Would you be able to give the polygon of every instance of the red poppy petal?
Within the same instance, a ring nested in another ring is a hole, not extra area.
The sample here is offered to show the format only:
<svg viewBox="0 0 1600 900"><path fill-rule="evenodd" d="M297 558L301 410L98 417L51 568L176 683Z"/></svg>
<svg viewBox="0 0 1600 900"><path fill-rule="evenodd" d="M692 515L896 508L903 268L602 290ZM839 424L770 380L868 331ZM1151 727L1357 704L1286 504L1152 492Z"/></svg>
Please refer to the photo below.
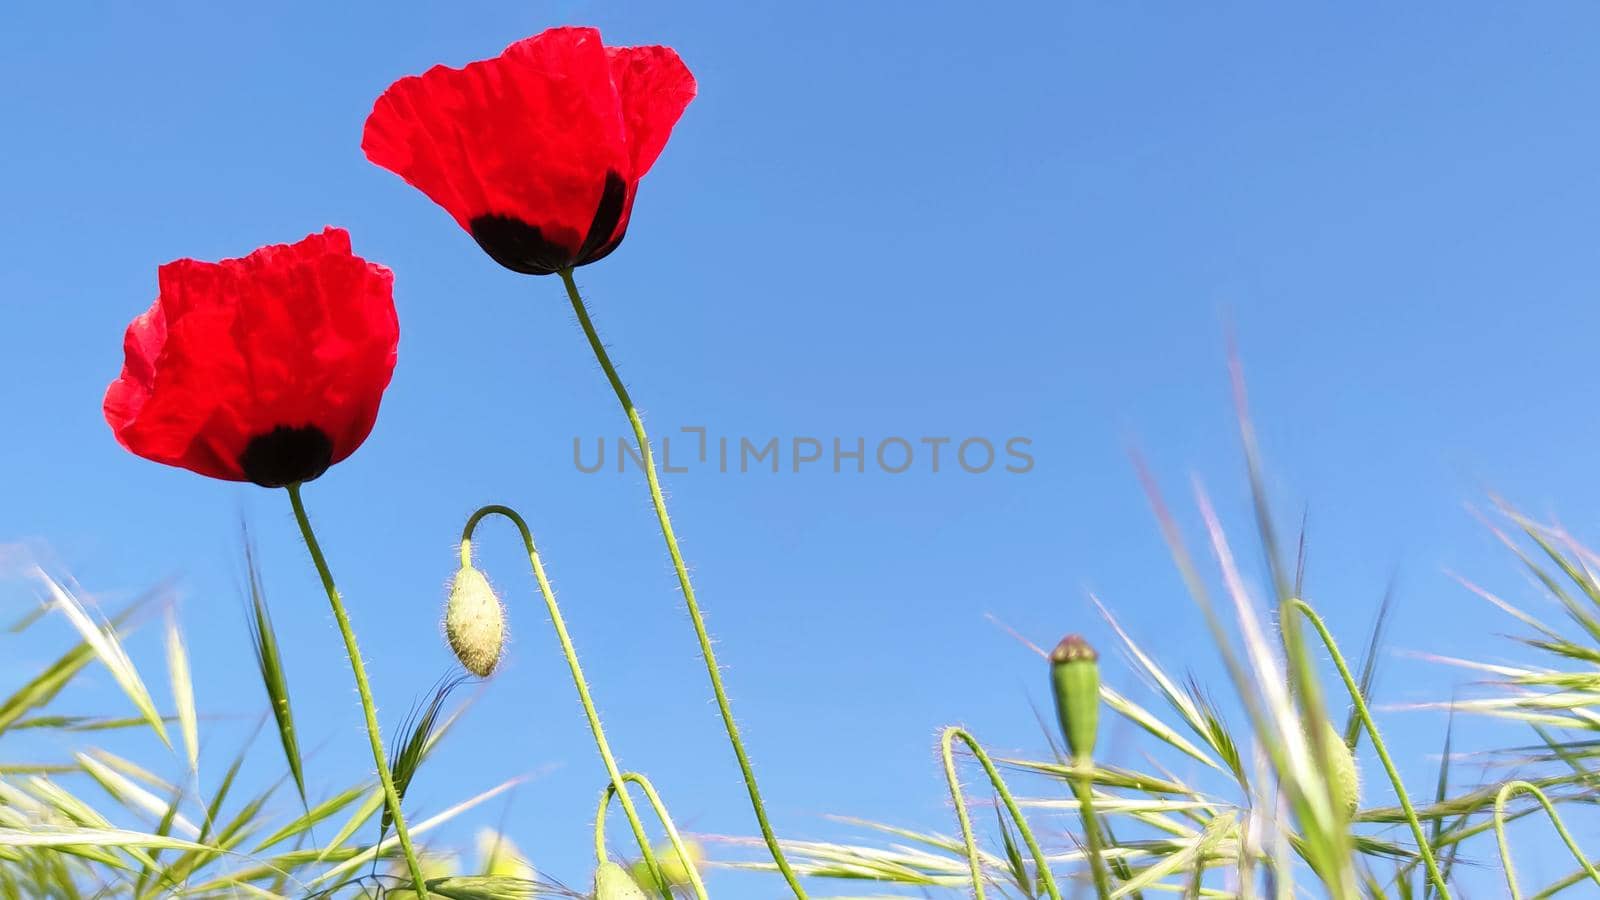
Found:
<svg viewBox="0 0 1600 900"><path fill-rule="evenodd" d="M124 339L125 364L122 373L109 387L105 401L105 412L115 427L137 416L150 394L155 374L155 362L165 341L165 319L158 300L127 327Z"/></svg>
<svg viewBox="0 0 1600 900"><path fill-rule="evenodd" d="M598 32L591 28L557 28L513 44L500 56L456 69L440 66L396 82L378 99L366 124L362 147L371 161L395 172L447 210L469 232L476 218L500 215L539 229L543 239L576 254L588 233L601 200L608 171L631 181L629 151L612 72Z"/></svg>
<svg viewBox="0 0 1600 900"><path fill-rule="evenodd" d="M636 181L648 172L666 145L672 129L696 94L697 86L693 76L674 49L662 46L614 47L607 49L628 135L632 178Z"/></svg>

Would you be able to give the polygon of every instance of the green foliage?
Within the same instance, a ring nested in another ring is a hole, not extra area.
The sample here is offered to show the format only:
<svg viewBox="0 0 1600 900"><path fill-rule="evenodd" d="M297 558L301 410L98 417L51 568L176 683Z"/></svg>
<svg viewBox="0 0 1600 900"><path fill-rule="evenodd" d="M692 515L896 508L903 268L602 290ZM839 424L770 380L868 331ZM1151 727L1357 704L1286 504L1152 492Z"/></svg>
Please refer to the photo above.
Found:
<svg viewBox="0 0 1600 900"><path fill-rule="evenodd" d="M390 761L391 770L397 792L403 801L417 772L440 736L441 716L447 699L454 689L465 681L465 675L445 678L436 686L427 703L415 709L401 728L401 740L395 741ZM388 809L384 809L380 825L380 841L384 838L393 822Z"/></svg>
<svg viewBox="0 0 1600 900"><path fill-rule="evenodd" d="M245 548L250 609L247 618L252 648L262 682L268 697L270 710L276 725L284 755L303 807L307 799L303 767L293 715L288 684L259 569L251 542L246 534L244 544Z"/></svg>
<svg viewBox="0 0 1600 900"><path fill-rule="evenodd" d="M1202 567L1150 476L1141 471L1173 560L1207 621L1229 677L1222 692L1174 675L1157 647L1141 642L1097 600L1109 641L1123 661L1083 678L1041 661L1039 687L1073 708L1061 721L1078 752L1066 757L1047 731L1048 754L991 755L961 728L944 728L940 761L957 805L959 835L846 819L867 834L859 843L783 841L801 875L847 884L869 883L871 896L1085 896L1092 889L1107 900L1170 893L1191 897L1343 896L1446 898L1465 872L1481 884L1484 860L1496 860L1512 894L1539 898L1600 880L1573 822L1600 798L1600 557L1564 532L1500 504L1489 526L1561 619L1555 624L1470 582L1462 582L1524 629L1511 639L1527 663L1433 659L1488 678L1469 696L1414 705L1450 711L1429 784L1403 784L1379 725L1379 660L1383 655L1391 600L1353 644L1364 648L1354 669L1306 593L1303 535L1294 562L1283 559L1265 498L1256 496L1256 526L1269 594L1255 596L1203 488L1194 491L1213 568ZM19 622L1 640L17 640L58 612L77 642L0 701L0 733L58 734L69 750L54 758L0 763L0 900L33 898L278 897L414 898L377 782L370 778L321 796L310 792L283 659L256 562L248 555L248 632L282 754L269 772L250 769L249 742L217 760L201 732L205 702L177 616L169 614L163 636L171 709L162 711L124 646L143 601L104 621L60 582L38 573L50 604ZM425 846L427 892L451 900L586 896L534 878L533 867L496 837L475 869ZM452 721L454 678L441 681L399 726L388 760L402 798ZM1517 734L1484 756L1477 783L1462 784L1455 715L1489 716ZM72 682L98 666L113 676L122 707L94 715L54 708ZM1519 835L1563 848L1573 860L1572 872L1534 888L1514 863ZM97 744L111 736L144 732L162 743L168 756L142 765ZM412 824L419 839L513 787L515 778ZM603 861L596 884L607 895L636 896L646 870ZM697 846L693 878L675 853L659 852L672 894L699 892ZM960 786L960 768L981 773L991 790L970 801ZM1120 739L1091 758L1092 731L1074 726L1096 722ZM291 782L290 817L278 817L274 802ZM674 841L679 837L648 783L642 783ZM775 862L724 861L725 865L776 871ZM967 804L991 804L994 824L975 815ZM1249 481L1258 491L1263 480L1252 456ZM955 735L967 752L956 760Z"/></svg>
<svg viewBox="0 0 1600 900"><path fill-rule="evenodd" d="M250 561L250 634L288 771L250 771L248 781L271 786L240 798L235 786L245 781L249 745L236 751L217 782L203 789L200 704L181 627L175 615L167 619L163 645L174 714L160 715L143 676L123 647L123 638L150 597L137 601L102 624L63 584L40 573L41 585L78 637L79 642L0 702L0 743L8 731L62 735L61 744L75 748L62 759L0 766L0 900L51 898L268 897L402 895L389 889L404 879L360 875L360 866L392 861L396 851L392 837L367 845L349 843L364 825L376 825L383 794L373 778L320 799L304 793L305 779L282 661L259 573ZM137 715L82 716L49 709L72 683L97 663L105 667ZM444 683L405 727L410 735L396 755L405 760L407 785L444 730L449 683ZM552 886L464 874L439 879L431 895L448 898L559 896ZM178 776L172 780L92 743L96 735L145 731L164 741ZM423 836L516 785L514 778L418 823L415 832ZM281 785L292 780L299 812L287 821L276 820L271 808ZM0 638L14 641L48 618L31 614ZM344 825L319 844L314 837L315 825L346 815ZM178 746L165 739L168 723L178 724ZM99 792L109 803L91 799L84 788Z"/></svg>
<svg viewBox="0 0 1600 900"><path fill-rule="evenodd" d="M1531 630L1514 641L1545 659L1527 666L1435 658L1496 679L1479 697L1410 706L1451 710L1436 777L1425 803L1416 806L1393 768L1371 709L1390 602L1385 598L1356 671L1346 666L1330 632L1319 632L1334 663L1285 633L1307 621L1324 629L1313 608L1298 599L1305 585L1282 564L1269 567L1269 584L1293 584L1273 620L1263 616L1236 567L1230 542L1198 486L1196 493L1229 617L1185 544L1164 500L1147 479L1152 501L1181 573L1212 622L1214 639L1232 677L1234 694L1225 705L1245 710L1249 728L1230 726L1208 694L1192 683L1183 686L1101 605L1108 628L1121 642L1132 675L1169 715L1110 684L1101 685L1101 701L1143 744L1118 748L1120 758L1147 760L1136 768L1096 759L1089 778L1094 814L1105 823L1102 856L1112 874L1112 899L1154 890L1192 896L1290 896L1445 897L1465 872L1480 886L1484 869L1456 862L1497 856L1515 895L1546 897L1583 882L1600 881L1560 809L1600 801L1600 674L1600 558L1565 534L1503 507L1499 511L1534 549L1527 550L1498 526L1490 526L1569 621L1559 629L1475 586L1467 585ZM862 881L917 897L941 889L952 895L974 892L968 868L976 865L982 885L1008 887L1014 897L1036 896L1010 820L996 819L992 850L937 833L844 819L891 839L891 843L784 842L803 875ZM1483 771L1506 778L1455 788L1453 716L1455 712L1495 716L1510 725L1531 724L1540 743L1491 750ZM1081 806L1075 787L1080 768L1058 758L1003 758L997 762L1034 786L1017 803L1058 831ZM1548 820L1549 837L1530 830L1528 840L1563 847L1575 858L1573 872L1535 890L1512 883L1515 852L1504 825L1531 817ZM1070 834L1048 853L1058 876L1088 891L1091 858L1083 837ZM1361 806L1353 787L1359 765L1375 801ZM1388 782L1380 789L1376 766L1349 751L1363 748L1380 762ZM1323 706L1348 704L1349 714L1330 717ZM1258 527L1271 529L1263 504L1258 507ZM1263 553L1275 553L1276 541L1262 534Z"/></svg>

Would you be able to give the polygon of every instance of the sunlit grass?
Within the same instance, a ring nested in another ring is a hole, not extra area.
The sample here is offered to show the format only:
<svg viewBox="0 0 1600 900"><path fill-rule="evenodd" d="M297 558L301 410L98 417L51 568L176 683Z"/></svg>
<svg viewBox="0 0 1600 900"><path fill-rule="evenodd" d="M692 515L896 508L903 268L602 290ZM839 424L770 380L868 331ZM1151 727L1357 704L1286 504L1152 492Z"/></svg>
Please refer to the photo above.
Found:
<svg viewBox="0 0 1600 900"><path fill-rule="evenodd" d="M1159 649L1137 641L1109 604L1093 599L1109 641L1098 650L1127 664L1096 684L1100 718L1129 724L1139 740L1113 758L1068 755L1062 734L1045 725L1036 755L992 754L961 729L943 730L944 767L962 807L934 829L839 818L861 836L852 842L784 840L797 871L834 897L1004 896L1370 897L1421 898L1493 891L1529 898L1600 886L1600 873L1586 856L1600 848L1573 820L1574 811L1600 798L1600 557L1560 527L1537 522L1498 500L1483 521L1560 614L1555 620L1463 580L1462 592L1493 604L1519 632L1507 639L1510 662L1432 655L1434 665L1467 671L1476 681L1468 695L1397 706L1374 696L1377 659L1386 652L1387 602L1370 632L1336 636L1301 597L1302 546L1285 558L1264 496L1246 418L1241 415L1257 504L1256 538L1266 563L1267 596L1252 592L1230 535L1197 482L1189 491L1203 523L1199 535L1183 534L1162 490L1139 468L1173 561L1208 620L1228 678L1219 686L1177 676ZM70 622L78 642L0 700L0 732L55 733L69 750L58 758L0 762L0 898L414 896L375 778L361 779L325 796L309 794L292 699L261 575L250 562L245 614L263 689L263 721L279 746L274 771L244 773L246 750L218 759L208 753L182 623L169 612L163 619L164 673L139 670L121 639L149 617L148 597L105 619L59 579L34 573L50 614ZM506 835L480 835L477 865L432 835L516 784L513 777L414 822L431 896L478 899L589 895L588 872L578 890L539 876ZM451 698L459 679L449 676L394 729L389 759L400 794L428 773L428 755L466 709ZM1404 748L1404 759L1437 758L1436 775L1406 784L1383 737L1385 722L1432 706L1451 712L1434 744ZM54 712L57 695L93 666L110 673L127 706L92 716ZM1498 744L1471 756L1478 779L1464 785L1453 724L1462 715L1495 722ZM1524 840L1569 854L1571 872L1535 886L1516 858ZM758 838L710 838L723 857L700 865L776 871ZM98 735L147 731L164 743L169 759L133 761L98 745ZM682 896L701 890L697 868L678 864L663 890ZM41 615L28 615L0 640L27 641ZM148 685L164 677L174 708L160 710ZM272 799L292 796L293 812L283 818ZM941 776L938 758L930 759L930 784ZM270 786L241 796L240 783ZM1025 639L1019 653L1043 653Z"/></svg>

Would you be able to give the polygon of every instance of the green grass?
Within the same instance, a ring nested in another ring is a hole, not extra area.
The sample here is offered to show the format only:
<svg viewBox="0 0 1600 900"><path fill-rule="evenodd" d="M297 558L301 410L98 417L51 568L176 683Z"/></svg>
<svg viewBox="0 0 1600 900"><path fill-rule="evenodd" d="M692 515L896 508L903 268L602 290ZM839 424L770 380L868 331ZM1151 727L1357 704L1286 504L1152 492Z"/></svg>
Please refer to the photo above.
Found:
<svg viewBox="0 0 1600 900"><path fill-rule="evenodd" d="M1100 725L1138 736L1115 757L1067 758L1052 718L1042 714L1039 755L994 755L966 731L947 727L928 772L931 785L947 775L954 803L948 825L934 830L840 818L860 835L854 842L782 841L797 872L834 897L1268 897L1318 896L1404 898L1495 895L1541 897L1600 888L1600 875L1587 858L1600 844L1574 824L1600 797L1600 557L1560 528L1538 523L1498 500L1483 521L1557 614L1519 607L1468 581L1460 589L1502 610L1516 633L1507 638L1506 663L1433 655L1434 665L1464 669L1476 682L1471 695L1396 708L1374 693L1389 604L1369 631L1338 637L1300 597L1303 541L1286 554L1261 485L1247 418L1241 416L1256 507L1252 549L1238 547L1197 483L1191 495L1204 527L1194 536L1183 534L1162 492L1141 468L1157 525L1225 664L1226 681L1206 687L1174 674L1158 649L1140 644L1104 603L1101 655L1126 663L1098 685ZM56 733L62 757L0 763L0 898L414 896L374 778L322 796L309 794L290 688L260 574L250 563L246 616L262 682L263 726L276 738L275 770L243 772L245 751L221 759L207 753L182 624L169 613L163 618L164 672L141 671L124 651L121 638L150 619L148 597L103 621L65 585L36 572L49 601L45 614L69 621L79 642L0 700L0 732ZM513 786L514 778L411 825L425 856L430 896L475 899L587 895L538 878L505 837L490 835L475 866L430 835ZM462 713L447 679L395 731L389 753L400 792L428 774L428 754ZM1436 706L1451 714L1434 744L1407 749L1408 772L1423 752L1439 758L1434 775L1403 784L1383 736L1385 721ZM109 672L127 705L95 717L54 711L58 694L91 669ZM101 736L148 730L171 752L161 764L137 764L99 745ZM771 896L786 890L758 838L723 838L727 858L705 864L772 871ZM1532 869L1517 866L1519 844L1568 854L1571 872L1541 884L1522 883ZM1465 715L1493 722L1499 745L1461 764L1454 726ZM1248 551L1264 559L1266 597L1251 593L1238 561ZM674 895L700 891L693 865L679 865ZM22 641L43 617L35 612L0 639ZM1329 775L1359 759L1360 789ZM149 685L165 679L174 708L158 709ZM1040 659L1040 689L1048 684L1048 663ZM242 795L241 783L271 785Z"/></svg>

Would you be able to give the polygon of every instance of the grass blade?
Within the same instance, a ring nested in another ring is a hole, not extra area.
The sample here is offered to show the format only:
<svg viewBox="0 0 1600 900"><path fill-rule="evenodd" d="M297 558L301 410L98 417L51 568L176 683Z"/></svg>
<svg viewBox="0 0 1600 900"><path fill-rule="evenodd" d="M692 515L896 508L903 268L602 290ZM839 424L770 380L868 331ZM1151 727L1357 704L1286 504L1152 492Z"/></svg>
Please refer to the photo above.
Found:
<svg viewBox="0 0 1600 900"><path fill-rule="evenodd" d="M280 647L273 625L254 552L247 537L245 547L250 607L247 621L251 634L253 650L263 685L266 690L282 748L303 808L308 808L303 765L290 700L287 678L283 668Z"/></svg>
<svg viewBox="0 0 1600 900"><path fill-rule="evenodd" d="M414 708L401 729L405 739L394 743L390 764L397 795L403 801L415 775L435 744L435 734L444 704L450 693L467 679L466 675L444 677L436 686L429 701L424 705ZM390 811L386 806L380 821L380 841L385 837L392 823Z"/></svg>
<svg viewBox="0 0 1600 900"><path fill-rule="evenodd" d="M166 654L172 692L190 773L198 777L199 748L198 721L195 704L189 656L173 610L169 607L167 612L166 633Z"/></svg>
<svg viewBox="0 0 1600 900"><path fill-rule="evenodd" d="M35 568L34 573L45 585L55 603L110 672L119 686L168 748L172 746L163 722L141 678L116 637L114 627L97 625L82 604L42 570Z"/></svg>

